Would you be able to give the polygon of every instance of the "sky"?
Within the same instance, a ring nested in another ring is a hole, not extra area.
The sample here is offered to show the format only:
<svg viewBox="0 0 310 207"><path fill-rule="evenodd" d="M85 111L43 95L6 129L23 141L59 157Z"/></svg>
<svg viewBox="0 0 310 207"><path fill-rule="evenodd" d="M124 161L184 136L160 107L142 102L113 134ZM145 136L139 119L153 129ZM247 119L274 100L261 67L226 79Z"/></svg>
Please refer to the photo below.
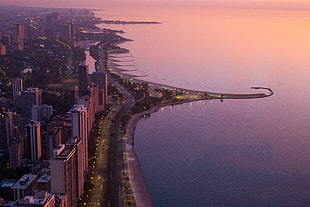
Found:
<svg viewBox="0 0 310 207"><path fill-rule="evenodd" d="M201 4L212 5L221 5L235 7L249 7L272 8L284 8L303 9L310 8L310 0L246 0L0 0L0 5L17 5L22 6L45 7L66 7L73 8L77 7L84 8L97 8L112 7L110 6L117 7L141 6L152 6L156 5L163 6L189 5L197 5Z"/></svg>

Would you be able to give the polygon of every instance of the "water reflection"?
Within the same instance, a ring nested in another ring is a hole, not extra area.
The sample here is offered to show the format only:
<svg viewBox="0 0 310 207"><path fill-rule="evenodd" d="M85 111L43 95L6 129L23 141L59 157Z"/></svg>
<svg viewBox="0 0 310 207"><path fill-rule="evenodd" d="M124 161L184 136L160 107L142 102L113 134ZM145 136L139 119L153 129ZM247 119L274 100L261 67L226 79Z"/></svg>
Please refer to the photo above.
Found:
<svg viewBox="0 0 310 207"><path fill-rule="evenodd" d="M306 98L310 91L309 83L310 75L309 65L310 55L310 16L308 11L270 10L239 10L198 8L168 10L164 8L158 9L135 10L134 8L120 11L120 20L124 14L124 20L148 20L167 21L161 25L133 25L113 26L126 31L125 36L136 41L122 44L130 50L138 71L144 71L147 75L144 79L187 88L227 92L244 92L252 86L264 86L272 88L275 93L271 98L252 100L227 100L219 104L218 100L185 104L175 107L165 107L148 119L139 122L135 136L135 146L151 192L158 207L179 206L231 206L235 207L248 206L308 206L310 202L309 184L310 180L310 138L310 99Z"/></svg>

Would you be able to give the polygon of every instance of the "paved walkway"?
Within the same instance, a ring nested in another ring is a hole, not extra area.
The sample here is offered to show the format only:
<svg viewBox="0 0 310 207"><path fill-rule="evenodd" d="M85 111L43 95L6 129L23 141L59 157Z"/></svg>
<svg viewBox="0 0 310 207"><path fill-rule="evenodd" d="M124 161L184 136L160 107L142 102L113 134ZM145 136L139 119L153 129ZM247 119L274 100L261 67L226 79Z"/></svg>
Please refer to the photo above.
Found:
<svg viewBox="0 0 310 207"><path fill-rule="evenodd" d="M134 202L134 206L141 207L154 207L154 204L148 188L145 180L143 174L139 161L136 154L134 150L134 134L137 123L143 116L144 114L148 114L156 112L160 107L153 107L152 109L133 115L130 120L126 128L125 143L124 151L126 155L125 170L127 170L128 174L130 187L132 191Z"/></svg>

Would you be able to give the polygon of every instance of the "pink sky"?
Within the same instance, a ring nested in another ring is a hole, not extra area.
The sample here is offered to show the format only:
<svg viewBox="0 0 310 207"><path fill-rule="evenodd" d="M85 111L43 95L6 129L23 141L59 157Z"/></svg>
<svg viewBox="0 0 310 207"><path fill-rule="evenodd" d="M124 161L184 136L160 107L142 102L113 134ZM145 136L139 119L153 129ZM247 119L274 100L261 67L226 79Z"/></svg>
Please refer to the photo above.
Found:
<svg viewBox="0 0 310 207"><path fill-rule="evenodd" d="M301 9L310 8L310 0L247 0L0 0L0 5L10 5L33 6L56 7L73 7L96 8L102 8L112 6L117 6L121 7L128 6L138 6L136 5L145 6L151 6L155 5L166 6L170 6L186 4L192 5L195 4L220 5L224 4L227 6L239 6L267 8L296 8Z"/></svg>

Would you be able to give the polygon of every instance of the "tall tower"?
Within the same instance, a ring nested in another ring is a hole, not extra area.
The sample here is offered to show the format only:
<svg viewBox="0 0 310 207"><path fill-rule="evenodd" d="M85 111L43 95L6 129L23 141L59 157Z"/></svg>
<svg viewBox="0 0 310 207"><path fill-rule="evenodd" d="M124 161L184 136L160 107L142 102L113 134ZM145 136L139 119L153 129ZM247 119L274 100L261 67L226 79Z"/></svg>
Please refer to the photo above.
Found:
<svg viewBox="0 0 310 207"><path fill-rule="evenodd" d="M73 146L67 146L63 144L53 151L53 157L50 161L51 183L51 193L60 194L66 195L68 207L76 206L78 196L77 191L77 179L76 168L77 170L76 148Z"/></svg>
<svg viewBox="0 0 310 207"><path fill-rule="evenodd" d="M17 49L21 51L24 49L24 37L25 39L24 25L20 24L16 24L16 30L17 28L16 33Z"/></svg>
<svg viewBox="0 0 310 207"><path fill-rule="evenodd" d="M57 148L59 145L64 143L62 133L63 135L63 129L59 127L55 127L47 132L42 140L43 141L42 143L43 151L48 160L49 159L53 158L52 157L53 150Z"/></svg>
<svg viewBox="0 0 310 207"><path fill-rule="evenodd" d="M0 110L0 151L9 154L9 160L11 169L12 168L16 168L20 166L21 164L22 155L23 151L23 145L21 133L21 115L16 113L17 112L5 112L2 110Z"/></svg>
<svg viewBox="0 0 310 207"><path fill-rule="evenodd" d="M23 91L22 90L21 97L23 105L21 106L22 112L23 117L30 119L31 117L31 111L32 105L40 106L42 105L41 90L40 90L37 88L27 88L27 90Z"/></svg>
<svg viewBox="0 0 310 207"><path fill-rule="evenodd" d="M82 95L82 90L86 88L89 84L89 73L88 64L87 66L85 62L81 62L83 63L80 63L79 68L79 95Z"/></svg>
<svg viewBox="0 0 310 207"><path fill-rule="evenodd" d="M0 111L0 150L2 150L7 151L9 147L10 143L13 138L18 137L21 135L21 116L15 112L5 112L2 108Z"/></svg>
<svg viewBox="0 0 310 207"><path fill-rule="evenodd" d="M42 155L41 146L41 131L40 129L41 125L40 123L35 121L31 121L27 126L26 124L27 130L27 136L25 148L26 156L33 162L39 161Z"/></svg>
<svg viewBox="0 0 310 207"><path fill-rule="evenodd" d="M6 46L4 44L0 43L0 57L2 55L6 55Z"/></svg>
<svg viewBox="0 0 310 207"><path fill-rule="evenodd" d="M82 195L84 191L84 187L83 187L85 179L84 177L84 173L86 169L85 167L84 158L84 144L81 138L73 137L71 139L70 138L66 144L66 146L71 146L76 148L77 160L77 166L76 170L77 176L77 189L78 197L82 196Z"/></svg>
<svg viewBox="0 0 310 207"><path fill-rule="evenodd" d="M23 141L23 137L22 137L18 136L20 137L15 137L12 139L11 139L9 147L9 159L10 167L13 169L15 169L21 166L22 162L22 159L24 150Z"/></svg>
<svg viewBox="0 0 310 207"><path fill-rule="evenodd" d="M13 77L12 82L13 95L17 95L19 92L23 91L23 80L19 78L14 78Z"/></svg>
<svg viewBox="0 0 310 207"><path fill-rule="evenodd" d="M89 130L88 123L88 115L87 108L83 105L74 105L70 111L69 110L68 114L71 118L72 128L72 136L75 137L79 137L82 139L84 150L84 160L83 162L86 170L88 163L88 134Z"/></svg>
<svg viewBox="0 0 310 207"><path fill-rule="evenodd" d="M21 93L23 90L23 80L18 78L13 78L12 81L13 98L13 103L15 107L19 107L21 99Z"/></svg>
<svg viewBox="0 0 310 207"><path fill-rule="evenodd" d="M12 113L8 112L4 112L4 110L1 110L0 113L0 151L4 151L7 152L9 147L10 139L12 138L13 128L14 127L13 122L13 118Z"/></svg>
<svg viewBox="0 0 310 207"><path fill-rule="evenodd" d="M101 105L105 105L107 103L108 89L108 80L107 73L103 72L93 72L92 77L92 81L98 85L99 89L99 104Z"/></svg>

